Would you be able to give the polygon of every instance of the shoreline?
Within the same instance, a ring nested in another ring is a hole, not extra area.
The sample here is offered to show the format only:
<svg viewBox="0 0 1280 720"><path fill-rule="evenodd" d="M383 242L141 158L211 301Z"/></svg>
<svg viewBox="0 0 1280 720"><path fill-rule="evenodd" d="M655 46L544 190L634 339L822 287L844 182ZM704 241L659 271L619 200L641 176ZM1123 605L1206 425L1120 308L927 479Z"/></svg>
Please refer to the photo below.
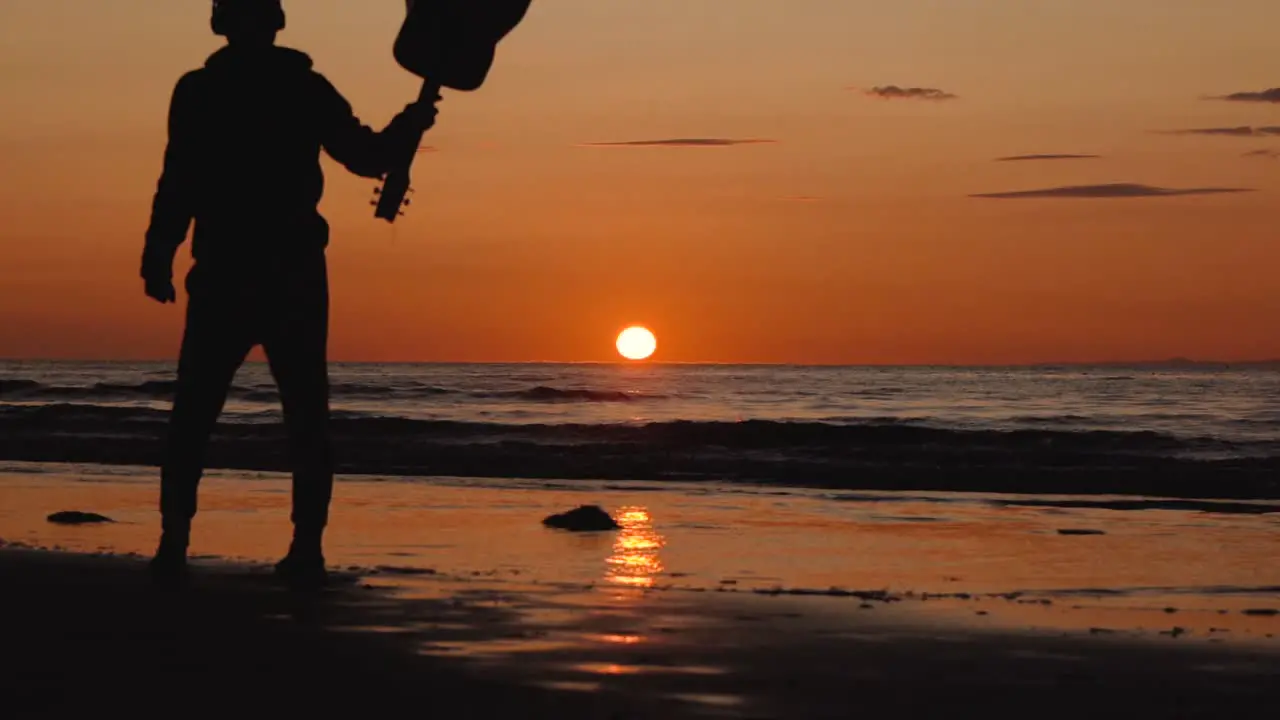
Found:
<svg viewBox="0 0 1280 720"><path fill-rule="evenodd" d="M453 478L416 479L342 476L337 484L326 546L330 561L341 566L406 568L449 576L503 576L514 581L661 589L684 588L699 592L826 593L833 588L882 590L926 596L1019 594L1069 605L1247 609L1275 604L1280 578L1273 565L1280 511L1273 503L1071 496L837 492L721 484L589 481L562 482ZM12 542L74 550L151 553L159 530L156 473L145 467L0 464L0 535ZM205 476L191 552L266 562L289 542L290 480L287 474L214 472ZM602 506L624 525L619 532L586 535L546 529L542 518L584 505ZM84 525L51 524L47 517L59 511L88 511L106 516L115 522Z"/></svg>

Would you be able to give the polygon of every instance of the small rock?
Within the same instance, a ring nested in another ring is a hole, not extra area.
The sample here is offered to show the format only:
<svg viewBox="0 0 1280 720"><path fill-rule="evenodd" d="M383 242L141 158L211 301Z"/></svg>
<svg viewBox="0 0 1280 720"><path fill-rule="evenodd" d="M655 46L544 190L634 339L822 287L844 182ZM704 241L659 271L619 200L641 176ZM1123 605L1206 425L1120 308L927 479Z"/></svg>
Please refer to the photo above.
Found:
<svg viewBox="0 0 1280 720"><path fill-rule="evenodd" d="M575 532L600 532L617 530L621 527L608 513L598 506L582 506L574 510L564 513L550 516L543 520L543 524L547 527Z"/></svg>
<svg viewBox="0 0 1280 720"><path fill-rule="evenodd" d="M1094 529L1058 529L1057 534L1065 536L1097 536L1107 534L1103 531Z"/></svg>
<svg viewBox="0 0 1280 720"><path fill-rule="evenodd" d="M47 521L54 524L75 525L107 523L113 523L113 520L100 514L77 511L64 511L51 514L47 517Z"/></svg>
<svg viewBox="0 0 1280 720"><path fill-rule="evenodd" d="M1249 616L1266 616L1270 617L1280 615L1280 610L1274 609L1245 609L1242 614Z"/></svg>

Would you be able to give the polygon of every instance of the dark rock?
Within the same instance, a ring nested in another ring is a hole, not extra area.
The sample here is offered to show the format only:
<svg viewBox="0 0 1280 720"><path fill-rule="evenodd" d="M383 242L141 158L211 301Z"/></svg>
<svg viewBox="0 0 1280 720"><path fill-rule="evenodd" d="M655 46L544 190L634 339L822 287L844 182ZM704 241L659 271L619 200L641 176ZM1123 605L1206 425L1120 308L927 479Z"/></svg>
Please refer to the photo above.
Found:
<svg viewBox="0 0 1280 720"><path fill-rule="evenodd" d="M543 524L547 527L575 532L600 532L618 530L621 526L605 511L597 506L582 506L574 510L564 513L550 516L543 520Z"/></svg>
<svg viewBox="0 0 1280 720"><path fill-rule="evenodd" d="M100 514L77 511L63 511L51 514L47 517L47 521L51 523L69 525L76 525L106 523L113 523L113 520Z"/></svg>
<svg viewBox="0 0 1280 720"><path fill-rule="evenodd" d="M1058 529L1057 532L1059 535L1070 536L1091 536L1106 535L1104 531L1093 529Z"/></svg>
<svg viewBox="0 0 1280 720"><path fill-rule="evenodd" d="M1243 611L1243 614L1249 616L1264 616L1271 617L1280 615L1280 610L1274 609L1265 608L1261 609L1247 609Z"/></svg>

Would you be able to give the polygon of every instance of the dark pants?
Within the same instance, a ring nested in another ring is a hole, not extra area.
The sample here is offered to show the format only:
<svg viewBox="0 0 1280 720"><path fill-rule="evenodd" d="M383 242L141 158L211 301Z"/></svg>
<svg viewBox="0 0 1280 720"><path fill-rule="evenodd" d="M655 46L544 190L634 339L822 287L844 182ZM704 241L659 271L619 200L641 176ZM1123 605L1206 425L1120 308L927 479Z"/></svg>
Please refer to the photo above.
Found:
<svg viewBox="0 0 1280 720"><path fill-rule="evenodd" d="M187 278L188 306L166 452L162 472L160 508L165 531L185 535L197 510L197 489L203 473L207 445L236 373L253 346L262 345L281 397L293 472L292 520L296 536L319 537L327 522L333 482L329 428L329 392L327 366L328 286L325 258L321 254L276 273L221 272L197 265Z"/></svg>

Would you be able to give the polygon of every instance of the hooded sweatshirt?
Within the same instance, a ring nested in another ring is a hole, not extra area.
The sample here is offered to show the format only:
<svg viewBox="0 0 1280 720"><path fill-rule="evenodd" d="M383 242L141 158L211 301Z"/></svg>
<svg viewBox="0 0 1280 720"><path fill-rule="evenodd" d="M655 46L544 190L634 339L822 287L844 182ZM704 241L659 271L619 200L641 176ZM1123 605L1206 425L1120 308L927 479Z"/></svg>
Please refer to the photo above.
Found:
<svg viewBox="0 0 1280 720"><path fill-rule="evenodd" d="M416 140L416 128L403 111L380 133L360 123L346 100L327 79L313 69L312 59L303 52L278 46L244 47L229 45L211 55L203 67L185 74L177 83L171 101L163 169L155 195L143 256L143 275L170 273L174 256L193 223L192 256L206 274L271 275L292 262L323 253L329 241L329 225L317 210L325 184L319 157L322 149L353 173L368 178L382 177Z"/></svg>

